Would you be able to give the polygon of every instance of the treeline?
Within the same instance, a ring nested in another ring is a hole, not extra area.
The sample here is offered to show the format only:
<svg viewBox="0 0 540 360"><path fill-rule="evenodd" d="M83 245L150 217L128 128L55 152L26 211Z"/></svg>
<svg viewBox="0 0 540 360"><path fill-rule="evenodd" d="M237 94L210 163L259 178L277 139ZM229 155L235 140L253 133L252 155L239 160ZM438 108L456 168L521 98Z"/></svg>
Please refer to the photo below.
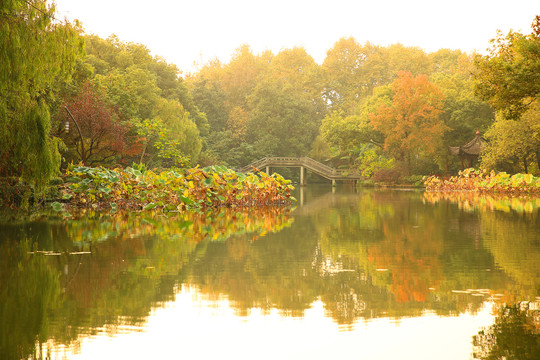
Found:
<svg viewBox="0 0 540 360"><path fill-rule="evenodd" d="M0 4L0 129L0 177L18 179L34 185L42 185L57 175L60 168L72 162L108 166L144 163L148 168L221 164L239 168L263 156L310 156L338 167L355 167L374 179L396 178L412 174L428 174L456 170L459 162L448 155L447 147L463 145L473 138L478 129L491 143L483 158L484 166L511 171L538 171L539 148L538 121L539 28L537 19L531 35L512 34L497 37L490 55L483 57L445 49L432 53L398 44L385 47L358 43L354 38L341 38L330 50L321 66L302 48L285 49L276 54L268 51L255 55L247 45L239 47L228 64L215 60L203 65L197 72L182 77L180 69L157 56L152 56L146 46L122 41L114 36L105 39L85 34L80 24L56 20L54 7L41 0L32 1L10 0Z"/></svg>
<svg viewBox="0 0 540 360"><path fill-rule="evenodd" d="M105 40L96 36L86 35L80 25L57 20L53 6L41 0L31 1L11 0L0 4L0 92L0 178L23 182L40 187L59 174L59 169L72 162L93 166L129 165L141 162L151 167L187 166L196 164L208 131L207 117L197 107L177 67L150 53L146 46L123 42L113 36Z"/></svg>
<svg viewBox="0 0 540 360"><path fill-rule="evenodd" d="M199 108L207 115L211 130L206 142L205 159L240 166L264 156L310 156L333 166L360 169L365 177L381 181L395 181L412 174L456 173L460 169L461 161L449 153L448 147L466 145L479 131L489 143L476 166L504 171L538 173L540 166L540 121L538 103L540 64L540 27L537 16L530 35L511 32L507 35L498 34L488 55L483 56L444 49L429 54L419 48L397 44L384 47L368 43L360 44L353 38L342 38L329 50L323 63L319 66L303 48L285 49L274 55L270 51L255 55L248 46L239 47L229 63L210 62L185 79Z"/></svg>
<svg viewBox="0 0 540 360"><path fill-rule="evenodd" d="M339 166L360 168L367 177L383 169L402 169L409 173L437 172L448 163L447 146L464 144L473 138L476 130L485 131L493 121L493 111L489 105L475 97L473 89L474 84L471 74L474 67L472 57L458 50L441 50L429 54L418 48L395 45L383 47L367 43L363 45L352 38L342 38L330 49L322 65L318 65L303 48L286 49L275 55L269 52L258 55L253 54L247 46L240 47L229 63L211 62L186 79L197 105L208 115L210 131L207 143L208 155L218 161L223 159L235 167L264 156L307 156Z"/></svg>

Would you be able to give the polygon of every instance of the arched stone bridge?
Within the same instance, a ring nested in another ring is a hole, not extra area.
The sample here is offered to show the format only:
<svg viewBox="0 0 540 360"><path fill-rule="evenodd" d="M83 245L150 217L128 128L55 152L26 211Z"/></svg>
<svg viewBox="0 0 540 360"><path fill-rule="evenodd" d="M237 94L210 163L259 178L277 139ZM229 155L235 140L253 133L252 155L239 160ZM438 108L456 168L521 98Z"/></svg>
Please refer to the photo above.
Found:
<svg viewBox="0 0 540 360"><path fill-rule="evenodd" d="M357 180L364 179L358 171L337 169L330 167L308 157L265 157L250 164L239 170L242 172L248 172L254 170L252 168L269 173L271 167L296 167L300 168L300 185L305 185L305 170L308 170L325 178L332 181L332 184L335 185L336 181Z"/></svg>

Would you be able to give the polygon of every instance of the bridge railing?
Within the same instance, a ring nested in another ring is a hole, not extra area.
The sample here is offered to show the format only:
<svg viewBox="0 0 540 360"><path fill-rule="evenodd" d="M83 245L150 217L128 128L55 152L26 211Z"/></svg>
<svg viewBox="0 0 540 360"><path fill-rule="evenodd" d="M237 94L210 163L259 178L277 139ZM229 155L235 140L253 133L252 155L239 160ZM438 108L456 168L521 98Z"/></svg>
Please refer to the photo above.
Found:
<svg viewBox="0 0 540 360"><path fill-rule="evenodd" d="M358 170L342 169L336 169L321 163L308 157L266 157L252 163L249 165L241 169L242 172L248 172L254 168L261 169L265 166L279 167L280 166L303 166L309 168L310 170L330 179L340 178L344 179L353 177L354 178L358 178L362 176Z"/></svg>
<svg viewBox="0 0 540 360"><path fill-rule="evenodd" d="M336 169L333 168L329 166L323 164L308 157L304 157L302 158L301 158L304 164L328 176L332 176L336 175Z"/></svg>
<svg viewBox="0 0 540 360"><path fill-rule="evenodd" d="M264 166L267 162L268 157L264 157L264 158L258 160L240 169L240 172L248 172L253 169L251 168L256 168L258 169Z"/></svg>

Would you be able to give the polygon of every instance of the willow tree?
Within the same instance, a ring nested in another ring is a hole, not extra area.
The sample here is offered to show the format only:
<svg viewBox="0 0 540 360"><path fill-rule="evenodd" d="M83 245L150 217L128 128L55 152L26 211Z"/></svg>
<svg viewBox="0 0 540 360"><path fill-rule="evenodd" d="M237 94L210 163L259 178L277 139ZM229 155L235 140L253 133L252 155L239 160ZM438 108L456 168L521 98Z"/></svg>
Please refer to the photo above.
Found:
<svg viewBox="0 0 540 360"><path fill-rule="evenodd" d="M55 84L69 79L74 67L76 57L83 52L83 44L78 35L77 25L58 21L55 17L55 8L44 0L2 0L0 6L0 177L12 177L40 188L58 172L61 158L59 152L60 140L51 133L51 124L48 104L52 101Z"/></svg>

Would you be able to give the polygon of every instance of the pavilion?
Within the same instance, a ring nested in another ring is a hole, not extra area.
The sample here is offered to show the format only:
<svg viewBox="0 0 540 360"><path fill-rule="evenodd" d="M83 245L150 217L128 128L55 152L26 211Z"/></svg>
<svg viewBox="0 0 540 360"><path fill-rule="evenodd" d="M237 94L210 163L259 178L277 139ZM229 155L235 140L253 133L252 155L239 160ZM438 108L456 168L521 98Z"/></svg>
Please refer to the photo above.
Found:
<svg viewBox="0 0 540 360"><path fill-rule="evenodd" d="M461 165L462 169L469 168L473 166L473 162L477 160L480 154L485 147L487 143L485 139L480 136L480 133L477 129L475 138L466 144L461 146L453 147L450 146L449 149L450 153L459 157L461 161Z"/></svg>

